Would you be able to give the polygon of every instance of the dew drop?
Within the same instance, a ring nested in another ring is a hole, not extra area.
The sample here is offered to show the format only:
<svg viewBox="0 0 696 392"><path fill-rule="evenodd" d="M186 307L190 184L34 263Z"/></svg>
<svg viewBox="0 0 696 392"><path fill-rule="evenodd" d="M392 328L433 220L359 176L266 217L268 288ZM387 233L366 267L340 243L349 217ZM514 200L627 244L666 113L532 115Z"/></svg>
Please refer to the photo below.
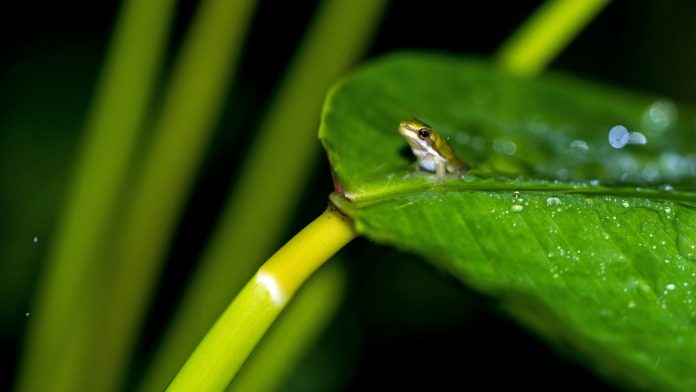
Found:
<svg viewBox="0 0 696 392"><path fill-rule="evenodd" d="M662 131L671 126L678 116L678 112L674 104L667 100L660 100L652 104L647 111L647 118L656 130Z"/></svg>
<svg viewBox="0 0 696 392"><path fill-rule="evenodd" d="M627 208L631 205L626 201L624 201L621 203L622 207Z"/></svg>
<svg viewBox="0 0 696 392"><path fill-rule="evenodd" d="M642 145L647 144L647 139L645 135L640 132L631 132L630 134L629 132L628 143L631 144L640 144Z"/></svg>
<svg viewBox="0 0 696 392"><path fill-rule="evenodd" d="M35 236L32 238L33 243L38 243L39 239L39 237Z"/></svg>
<svg viewBox="0 0 696 392"><path fill-rule="evenodd" d="M608 135L608 139L610 144L613 148L620 149L624 147L628 143L629 139L629 133L626 127L618 125L611 128Z"/></svg>
<svg viewBox="0 0 696 392"><path fill-rule="evenodd" d="M571 151L577 154L586 154L589 150L589 146L587 142L583 140L578 139L571 142L570 147Z"/></svg>
<svg viewBox="0 0 696 392"><path fill-rule="evenodd" d="M674 290L676 288L675 284L670 284L672 283L668 284L667 284L665 288L670 291Z"/></svg>
<svg viewBox="0 0 696 392"><path fill-rule="evenodd" d="M611 128L608 135L608 139L610 144L613 148L620 149L624 147L628 144L640 144L642 145L647 144L647 138L643 133L639 132L629 132L625 126L621 125L618 125Z"/></svg>
<svg viewBox="0 0 696 392"><path fill-rule="evenodd" d="M30 312L26 312L25 315L25 317L28 317L32 314Z"/></svg>
<svg viewBox="0 0 696 392"><path fill-rule="evenodd" d="M658 182L661 180L661 176L660 172L657 167L651 166L647 166L641 171L640 175L643 180L647 182L654 183Z"/></svg>
<svg viewBox="0 0 696 392"><path fill-rule="evenodd" d="M520 195L520 192L518 191L514 191L513 194L513 199L519 199Z"/></svg>
<svg viewBox="0 0 696 392"><path fill-rule="evenodd" d="M515 143L509 140L501 139L495 139L492 144L494 151L502 154L511 156L515 154L517 147Z"/></svg>
<svg viewBox="0 0 696 392"><path fill-rule="evenodd" d="M557 206L561 204L561 200L557 197L548 197L546 201L547 206Z"/></svg>
<svg viewBox="0 0 696 392"><path fill-rule="evenodd" d="M515 204L511 206L511 211L515 212L519 212L523 211L524 207L521 205Z"/></svg>
<svg viewBox="0 0 696 392"><path fill-rule="evenodd" d="M558 170L557 169L556 174L557 180L565 181L569 179L569 172L567 169L563 168Z"/></svg>
<svg viewBox="0 0 696 392"><path fill-rule="evenodd" d="M666 151L660 155L658 162L659 167L665 174L666 178L677 180L686 176L693 176L696 172L696 155L692 154L688 155L682 155L672 151Z"/></svg>
<svg viewBox="0 0 696 392"><path fill-rule="evenodd" d="M666 184L659 186L659 188L660 190L670 192L668 191L673 191L674 187L668 184Z"/></svg>

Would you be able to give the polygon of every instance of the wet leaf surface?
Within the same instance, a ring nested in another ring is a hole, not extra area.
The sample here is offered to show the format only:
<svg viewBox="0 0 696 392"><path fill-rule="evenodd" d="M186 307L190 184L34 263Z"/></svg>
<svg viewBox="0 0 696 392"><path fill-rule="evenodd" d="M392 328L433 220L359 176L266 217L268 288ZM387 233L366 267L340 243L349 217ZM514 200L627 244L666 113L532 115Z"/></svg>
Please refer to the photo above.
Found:
<svg viewBox="0 0 696 392"><path fill-rule="evenodd" d="M346 195L332 194L332 202L353 218L360 233L376 241L417 253L469 286L500 300L501 306L551 342L573 348L597 371L630 386L655 389L693 390L696 386L696 306L693 302L696 279L696 157L693 110L663 98L646 96L591 84L567 76L553 75L534 80L519 79L499 72L486 62L444 55L402 54L388 57L359 70L335 88L325 106L320 136ZM396 130L400 120L415 116L436 128L473 169L464 175L437 179L434 174L410 171L415 158L403 152L407 145Z"/></svg>

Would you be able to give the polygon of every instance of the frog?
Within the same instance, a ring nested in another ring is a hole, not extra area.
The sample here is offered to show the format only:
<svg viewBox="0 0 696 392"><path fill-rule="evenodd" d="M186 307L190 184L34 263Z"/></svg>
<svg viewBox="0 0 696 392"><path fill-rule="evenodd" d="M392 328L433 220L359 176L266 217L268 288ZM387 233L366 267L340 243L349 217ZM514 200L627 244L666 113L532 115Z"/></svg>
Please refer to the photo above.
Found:
<svg viewBox="0 0 696 392"><path fill-rule="evenodd" d="M460 175L465 173L469 169L469 165L458 157L445 138L441 135L431 126L415 118L410 118L400 122L398 130L401 135L405 138L417 160L414 166L416 170L423 169L430 172L435 172L438 178L444 178L447 174L454 175Z"/></svg>

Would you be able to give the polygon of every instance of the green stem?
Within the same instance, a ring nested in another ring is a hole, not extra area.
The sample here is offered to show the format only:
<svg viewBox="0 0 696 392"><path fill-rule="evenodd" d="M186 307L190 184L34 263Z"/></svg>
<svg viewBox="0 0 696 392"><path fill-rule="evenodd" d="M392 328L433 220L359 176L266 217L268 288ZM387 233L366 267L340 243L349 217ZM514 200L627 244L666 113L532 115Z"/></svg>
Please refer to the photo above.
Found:
<svg viewBox="0 0 696 392"><path fill-rule="evenodd" d="M83 143L68 190L60 220L39 287L36 303L32 306L32 316L17 387L18 391L77 391L89 365L87 352L92 346L87 336L97 315L85 301L95 296L92 283L98 274L104 247L108 242L118 200L138 136L142 127L161 61L174 8L172 0L131 0L125 2L118 18L111 44L85 128Z"/></svg>
<svg viewBox="0 0 696 392"><path fill-rule="evenodd" d="M498 53L497 59L501 67L512 72L525 76L533 76L542 72L548 65L600 11L608 4L609 0L549 0L535 12L501 48Z"/></svg>
<svg viewBox="0 0 696 392"><path fill-rule="evenodd" d="M146 373L142 391L161 390L225 307L258 267L258 263L266 258L278 244L295 209L320 149L316 135L323 99L330 86L360 56L376 28L386 0L329 0L324 2L275 98L240 171L240 178L228 200L224 213L170 327L154 357L152 369Z"/></svg>
<svg viewBox="0 0 696 392"><path fill-rule="evenodd" d="M271 324L305 280L336 252L356 236L351 222L333 208L329 208L273 255L257 272L223 313L194 351L169 386L168 391L189 391L193 390L214 391L221 391L225 389Z"/></svg>
<svg viewBox="0 0 696 392"><path fill-rule="evenodd" d="M264 391L282 390L281 386L295 368L306 352L318 338L338 310L343 298L346 275L338 259L320 269L302 288L286 309L275 322L228 388L227 392Z"/></svg>
<svg viewBox="0 0 696 392"><path fill-rule="evenodd" d="M102 390L117 387L147 306L149 298L173 229L215 125L223 105L223 99L240 52L256 0L209 0L201 3L177 60L165 95L161 111L155 122L152 142L135 177L119 232L113 238L107 294L98 342L94 342L94 367L91 373L93 388Z"/></svg>

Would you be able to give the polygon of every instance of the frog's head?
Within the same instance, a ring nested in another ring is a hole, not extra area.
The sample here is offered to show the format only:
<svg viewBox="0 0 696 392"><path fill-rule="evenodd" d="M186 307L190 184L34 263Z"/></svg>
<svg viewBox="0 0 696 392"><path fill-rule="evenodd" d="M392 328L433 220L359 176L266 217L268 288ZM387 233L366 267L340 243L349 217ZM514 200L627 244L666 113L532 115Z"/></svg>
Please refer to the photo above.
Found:
<svg viewBox="0 0 696 392"><path fill-rule="evenodd" d="M438 135L432 127L419 120L414 118L410 118L401 122L398 131L407 141L413 149L425 149L433 146Z"/></svg>

